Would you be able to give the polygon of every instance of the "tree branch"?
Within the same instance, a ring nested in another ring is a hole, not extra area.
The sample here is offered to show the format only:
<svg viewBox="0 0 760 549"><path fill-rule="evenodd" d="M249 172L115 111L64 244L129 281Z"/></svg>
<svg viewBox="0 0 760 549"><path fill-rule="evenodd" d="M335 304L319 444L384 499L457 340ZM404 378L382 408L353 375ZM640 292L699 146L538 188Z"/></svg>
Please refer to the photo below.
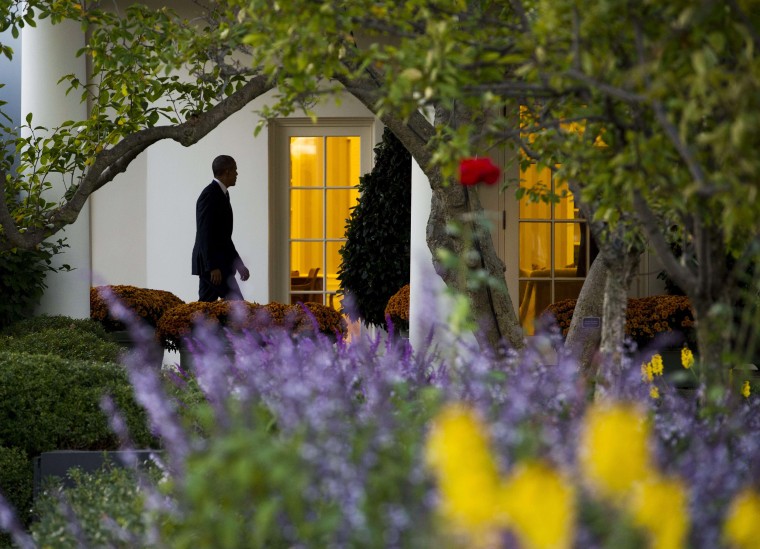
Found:
<svg viewBox="0 0 760 549"><path fill-rule="evenodd" d="M634 207L640 219L642 227L662 264L666 271L681 288L692 288L696 287L698 279L686 266L680 264L673 254L671 249L662 232L661 225L657 220L655 215L639 192L635 190L634 195Z"/></svg>
<svg viewBox="0 0 760 549"><path fill-rule="evenodd" d="M195 144L230 116L261 95L275 87L273 81L264 76L256 76L241 88L220 102L208 111L200 114L180 124L147 128L127 136L110 149L106 149L99 153L91 167L84 176L72 197L61 206L49 212L44 227L21 234L17 231L5 202L0 207L0 222L5 231L5 236L0 239L0 250L18 247L30 249L76 220L90 195L111 181L120 173L124 172L135 158L150 146L163 139L171 139L186 147Z"/></svg>
<svg viewBox="0 0 760 549"><path fill-rule="evenodd" d="M6 190L5 191L6 173L0 169L0 195L3 199L0 203L0 224L3 228L4 234L3 238L11 245L6 248L1 249L9 249L14 247L27 248L27 243L24 235L18 231L10 213L8 206L5 200Z"/></svg>

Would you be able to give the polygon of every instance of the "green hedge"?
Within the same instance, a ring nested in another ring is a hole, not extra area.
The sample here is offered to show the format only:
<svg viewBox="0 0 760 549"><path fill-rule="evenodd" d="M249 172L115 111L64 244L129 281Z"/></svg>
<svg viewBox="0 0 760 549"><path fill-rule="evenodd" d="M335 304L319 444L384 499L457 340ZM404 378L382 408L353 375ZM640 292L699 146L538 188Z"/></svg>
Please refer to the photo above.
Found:
<svg viewBox="0 0 760 549"><path fill-rule="evenodd" d="M137 536L142 535L146 529L143 507L143 498L133 471L121 468L106 466L99 472L87 474L75 469L68 473L74 483L73 487L64 489L57 485L47 486L34 505L34 515L38 518L31 527L32 535L39 547L78 547L78 541L71 531L69 518L61 508L58 495L62 490L74 511L82 529L83 536L91 547L134 547L130 542L119 538L118 534L103 521L104 517L108 517L125 530Z"/></svg>
<svg viewBox="0 0 760 549"><path fill-rule="evenodd" d="M0 350L18 353L39 354L50 354L62 358L74 360L91 360L103 362L118 362L124 348L112 341L107 341L92 333L75 328L53 328L18 336L10 336L0 337Z"/></svg>
<svg viewBox="0 0 760 549"><path fill-rule="evenodd" d="M24 524L28 523L31 516L31 512L33 489L33 471L31 462L23 449L0 446L0 491L6 499L17 510L19 518ZM6 539L5 547L9 545L9 539ZM4 543L0 541L0 548Z"/></svg>
<svg viewBox="0 0 760 549"><path fill-rule="evenodd" d="M36 355L0 351L0 446L22 448L31 458L45 451L65 449L84 450L109 450L118 448L118 440L110 430L105 416L99 406L104 393L111 394L126 417L135 444L146 447L154 443L147 427L145 411L133 400L133 391L124 368L118 364L69 360L49 355Z"/></svg>
<svg viewBox="0 0 760 549"><path fill-rule="evenodd" d="M70 470L69 475L74 482L74 487L62 489L60 483L48 485L34 504L34 514L37 518L31 528L33 537L39 547L77 547L78 541L71 532L69 518L61 508L58 493L63 492L75 513L88 547L133 547L129 541L120 538L113 528L102 521L106 515L131 534L139 536L145 532L146 527L143 510L143 497L134 474L131 470L106 465L102 470L95 473L84 473L76 469Z"/></svg>
<svg viewBox="0 0 760 549"><path fill-rule="evenodd" d="M41 315L18 321L4 328L0 333L0 335L7 336L21 336L36 332L53 329L64 329L75 330L79 332L87 332L97 336L102 339L108 340L108 336L106 331L100 323L89 318L83 319L77 319L61 315Z"/></svg>

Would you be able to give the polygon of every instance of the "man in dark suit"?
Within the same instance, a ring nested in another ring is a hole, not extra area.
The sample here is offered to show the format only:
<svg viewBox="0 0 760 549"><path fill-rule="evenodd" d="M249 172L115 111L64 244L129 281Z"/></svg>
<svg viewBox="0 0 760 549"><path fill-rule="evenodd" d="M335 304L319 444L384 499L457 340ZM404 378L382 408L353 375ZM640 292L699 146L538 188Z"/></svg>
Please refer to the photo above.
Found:
<svg viewBox="0 0 760 549"><path fill-rule="evenodd" d="M228 189L236 184L237 168L234 158L223 154L213 160L212 167L214 179L201 193L196 203L196 235L192 258L192 274L199 276L199 301L211 302L220 299L243 300L242 294L235 278L235 272L239 273L241 281L249 280L250 273L242 261L232 241L233 223L233 213L229 199Z"/></svg>

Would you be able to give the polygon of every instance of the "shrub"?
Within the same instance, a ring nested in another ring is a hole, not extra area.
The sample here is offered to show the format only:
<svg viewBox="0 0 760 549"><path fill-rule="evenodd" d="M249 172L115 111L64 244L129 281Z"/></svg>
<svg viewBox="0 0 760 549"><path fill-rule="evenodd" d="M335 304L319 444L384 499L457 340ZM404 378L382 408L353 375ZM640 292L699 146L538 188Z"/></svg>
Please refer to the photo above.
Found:
<svg viewBox="0 0 760 549"><path fill-rule="evenodd" d="M100 408L101 398L106 394L112 395L122 409L137 444L148 446L153 442L147 427L144 410L136 404L126 371L119 364L66 360L49 355L35 355L0 351L0 446L22 448L31 458L45 451L62 449L85 450L111 450L120 447L117 438L109 428L106 417Z"/></svg>
<svg viewBox="0 0 760 549"><path fill-rule="evenodd" d="M92 360L104 362L117 362L123 349L118 344L105 340L91 332L82 330L76 327L68 328L52 328L17 336L10 336L0 337L0 349L11 352L34 354L51 354L62 358L76 360Z"/></svg>
<svg viewBox="0 0 760 549"><path fill-rule="evenodd" d="M91 319L76 319L71 317L59 315L40 315L12 323L0 332L0 335L13 336L23 336L32 333L52 329L61 329L76 330L80 332L87 332L107 341L108 337L106 332L101 324Z"/></svg>
<svg viewBox="0 0 760 549"><path fill-rule="evenodd" d="M385 129L381 143L375 149L376 161L373 170L360 178L359 189L360 197L347 222L346 231L346 243L340 250L342 261L338 274L342 293L351 296L356 312L366 324L385 327L384 310L390 296L403 285L409 283L411 203L411 169L410 154L390 130Z"/></svg>
<svg viewBox="0 0 760 549"><path fill-rule="evenodd" d="M666 295L658 295L641 298L629 298L626 313L626 334L640 346L650 343L659 334L679 332L687 337L692 337L694 322L694 317L688 298L684 296ZM563 336L567 335L576 303L576 299L566 299L551 304L546 310L554 316Z"/></svg>
<svg viewBox="0 0 760 549"><path fill-rule="evenodd" d="M109 292L136 315L155 328L161 317L166 311L185 302L170 292L162 290L145 289L127 285L110 285L90 288L90 302L91 318L101 323L109 331L125 330L125 326L122 322L115 319L110 315L109 306L106 294Z"/></svg>
<svg viewBox="0 0 760 549"><path fill-rule="evenodd" d="M224 327L239 329L262 330L271 325L287 327L295 333L305 333L313 330L310 316L314 318L321 333L332 335L346 332L346 324L340 313L327 306L312 302L287 305L275 302L264 305L242 301L219 301L214 302L193 302L180 305L166 312L157 326L157 336L165 348L171 350L179 350L182 345L182 340L191 334L194 323L201 318L206 318Z"/></svg>
<svg viewBox="0 0 760 549"><path fill-rule="evenodd" d="M25 451L21 448L0 446L0 491L7 500L18 510L20 520L27 525L31 517L33 474L32 465Z"/></svg>
<svg viewBox="0 0 760 549"><path fill-rule="evenodd" d="M410 284L404 286L389 299L385 309L385 314L389 316L394 325L400 330L408 329L409 323L410 291Z"/></svg>
<svg viewBox="0 0 760 549"><path fill-rule="evenodd" d="M60 498L64 497L77 517L87 547L111 547L132 548L131 541L120 536L119 528L123 529L132 535L141 536L147 529L143 508L144 495L140 489L134 471L106 465L101 471L87 474L75 468L68 473L74 485L64 489L59 483L46 486L34 506L34 515L39 518L31 525L32 536L39 547L75 547L81 544L69 527L69 514L60 506Z"/></svg>
<svg viewBox="0 0 760 549"><path fill-rule="evenodd" d="M166 311L158 323L156 335L164 348L171 350L177 350L181 348L183 339L191 334L194 323L201 318L205 318L224 326L229 326L233 323L230 318L231 310L244 311L243 318L239 320L245 326L252 326L254 314L260 309L262 305L241 301L233 302L220 300L215 302L193 302L181 304Z"/></svg>
<svg viewBox="0 0 760 549"><path fill-rule="evenodd" d="M64 271L69 269L67 265L57 268L52 266L52 258L67 246L61 239L54 243L50 242L41 244L37 250L27 250L5 251L0 252L0 295L4 296L0 302L0 330L14 322L30 316L38 303L46 287L45 278L48 272Z"/></svg>
<svg viewBox="0 0 760 549"><path fill-rule="evenodd" d="M316 322L320 332L327 335L335 335L336 333L345 334L347 329L345 320L341 314L332 308L315 302L306 302L293 306L300 308L301 306L305 307ZM302 323L311 327L311 320L298 315Z"/></svg>

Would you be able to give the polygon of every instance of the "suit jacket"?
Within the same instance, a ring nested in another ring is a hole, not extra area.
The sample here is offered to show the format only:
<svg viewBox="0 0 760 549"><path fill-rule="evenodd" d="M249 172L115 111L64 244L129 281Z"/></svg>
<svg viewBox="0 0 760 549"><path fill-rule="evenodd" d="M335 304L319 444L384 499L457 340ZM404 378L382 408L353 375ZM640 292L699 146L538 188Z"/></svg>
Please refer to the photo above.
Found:
<svg viewBox="0 0 760 549"><path fill-rule="evenodd" d="M233 212L227 195L216 181L212 181L201 193L196 204L196 235L192 258L192 274L197 275L219 268L226 275L234 272L236 263L240 258L232 240L233 224Z"/></svg>

